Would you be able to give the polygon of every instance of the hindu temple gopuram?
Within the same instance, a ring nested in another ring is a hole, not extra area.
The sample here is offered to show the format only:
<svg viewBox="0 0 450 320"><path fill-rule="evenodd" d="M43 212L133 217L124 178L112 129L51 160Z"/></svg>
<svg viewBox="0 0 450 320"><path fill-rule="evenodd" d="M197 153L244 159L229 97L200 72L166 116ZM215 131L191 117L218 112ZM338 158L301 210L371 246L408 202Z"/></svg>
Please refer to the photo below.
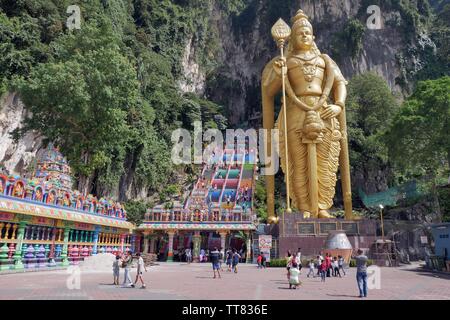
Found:
<svg viewBox="0 0 450 320"><path fill-rule="evenodd" d="M84 195L72 190L72 180L70 168L66 160L58 150L51 145L37 157L34 175L28 179L18 176L0 174L0 270L46 267L65 266L76 263L89 256L105 252L125 252L133 246L134 237L131 233L134 225L126 221L126 213L121 204L104 198L98 199L91 195Z"/></svg>

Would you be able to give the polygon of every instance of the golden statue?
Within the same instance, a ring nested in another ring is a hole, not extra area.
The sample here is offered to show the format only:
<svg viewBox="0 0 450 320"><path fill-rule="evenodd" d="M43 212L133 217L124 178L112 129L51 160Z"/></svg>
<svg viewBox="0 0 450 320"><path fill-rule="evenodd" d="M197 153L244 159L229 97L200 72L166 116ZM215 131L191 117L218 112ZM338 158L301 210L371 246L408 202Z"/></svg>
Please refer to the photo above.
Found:
<svg viewBox="0 0 450 320"><path fill-rule="evenodd" d="M274 98L281 88L283 96L283 105L276 125L280 133L280 152L282 169L285 174L287 194L287 213L292 212L290 202L303 213L305 218L331 218L328 210L332 207L339 163L340 165L346 219L353 219L352 212L350 178L345 110L346 90L346 81L336 63L327 54L321 54L314 41L313 28L304 12L300 9L292 20L292 29L281 19L272 27L272 34L281 51L281 55L269 62L263 70L262 81L263 127L268 130L274 129ZM274 206L274 176L266 176L267 200L269 220L275 221ZM270 157L271 144L270 138L266 146L267 153ZM284 45L289 38L286 58L284 52Z"/></svg>

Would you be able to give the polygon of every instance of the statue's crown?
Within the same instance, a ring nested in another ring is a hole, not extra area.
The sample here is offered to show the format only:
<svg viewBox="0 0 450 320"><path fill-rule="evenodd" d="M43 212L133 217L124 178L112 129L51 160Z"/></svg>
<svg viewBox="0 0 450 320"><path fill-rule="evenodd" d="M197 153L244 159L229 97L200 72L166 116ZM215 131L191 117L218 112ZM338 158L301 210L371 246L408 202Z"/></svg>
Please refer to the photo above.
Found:
<svg viewBox="0 0 450 320"><path fill-rule="evenodd" d="M311 29L312 32L313 28L311 24L307 15L301 9L299 10L298 10L296 14L292 19L293 29L297 28L298 27L307 27Z"/></svg>

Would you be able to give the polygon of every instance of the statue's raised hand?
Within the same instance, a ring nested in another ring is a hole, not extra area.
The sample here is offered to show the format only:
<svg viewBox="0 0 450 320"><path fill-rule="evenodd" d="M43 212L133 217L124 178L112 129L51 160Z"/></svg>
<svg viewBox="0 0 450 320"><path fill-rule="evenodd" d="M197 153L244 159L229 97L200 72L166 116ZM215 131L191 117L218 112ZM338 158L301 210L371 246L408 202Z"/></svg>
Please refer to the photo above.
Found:
<svg viewBox="0 0 450 320"><path fill-rule="evenodd" d="M279 75L281 75L282 69L282 68L287 66L286 62L286 58L284 57L279 57L274 61L273 65L275 72Z"/></svg>

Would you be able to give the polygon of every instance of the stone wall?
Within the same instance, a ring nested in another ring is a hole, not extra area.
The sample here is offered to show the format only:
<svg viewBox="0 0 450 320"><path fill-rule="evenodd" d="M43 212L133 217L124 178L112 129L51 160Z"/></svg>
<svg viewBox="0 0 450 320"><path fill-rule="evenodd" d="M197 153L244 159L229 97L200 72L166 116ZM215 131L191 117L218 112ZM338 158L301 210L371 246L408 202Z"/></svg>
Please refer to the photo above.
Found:
<svg viewBox="0 0 450 320"><path fill-rule="evenodd" d="M344 228L347 223L357 223L357 232L345 232L354 249L360 248L368 252L375 240L378 239L377 234L377 225L376 220L371 220L367 219L350 221L341 219L303 219L302 215L298 213L294 213L289 215L285 215L284 228L283 234L283 223L281 218L280 221L279 246L280 257L286 256L287 250L294 252L301 247L303 256L308 256L312 257L317 255L319 251L323 251L328 234L320 224L330 225L336 224L336 230L340 230ZM300 224L314 224L314 233L308 234L300 234L298 229Z"/></svg>

